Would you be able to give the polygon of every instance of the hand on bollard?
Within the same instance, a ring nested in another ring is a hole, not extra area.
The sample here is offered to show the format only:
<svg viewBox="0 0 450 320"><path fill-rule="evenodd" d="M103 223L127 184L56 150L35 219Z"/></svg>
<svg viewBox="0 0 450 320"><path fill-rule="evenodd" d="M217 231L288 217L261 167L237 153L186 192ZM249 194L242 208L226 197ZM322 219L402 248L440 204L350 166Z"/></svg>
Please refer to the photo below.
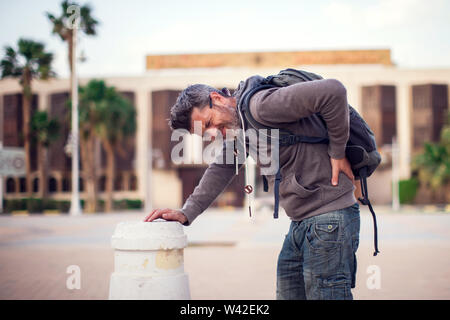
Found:
<svg viewBox="0 0 450 320"><path fill-rule="evenodd" d="M180 211L166 208L167 209L157 209L153 210L150 214L145 217L144 222L151 222L154 220L158 218L162 218L169 221L177 221L183 224L187 221L187 217Z"/></svg>

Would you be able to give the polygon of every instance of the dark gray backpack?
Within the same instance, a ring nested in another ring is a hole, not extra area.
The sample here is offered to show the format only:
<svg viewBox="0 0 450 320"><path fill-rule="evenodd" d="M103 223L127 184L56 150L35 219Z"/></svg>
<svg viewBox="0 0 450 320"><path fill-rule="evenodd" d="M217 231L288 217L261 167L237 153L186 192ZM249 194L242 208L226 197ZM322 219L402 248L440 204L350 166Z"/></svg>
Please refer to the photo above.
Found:
<svg viewBox="0 0 450 320"><path fill-rule="evenodd" d="M378 254L377 226L375 213L368 198L367 179L375 170L381 162L381 155L378 153L374 134L367 124L354 108L349 105L350 129L350 135L346 147L346 157L350 163L355 179L360 180L361 186L362 198L357 198L363 205L367 205L372 214L374 225L374 240L375 250L374 255ZM321 76L305 71L293 69L286 69L281 71L276 75L269 76L259 85L246 92L241 98L241 110L249 124L256 129L275 129L266 126L255 120L249 111L249 102L251 97L258 91L270 88L288 86L300 82L311 81L323 79ZM329 144L329 137L314 137L297 135L284 129L279 129L279 147L294 145L298 143L318 143ZM275 201L274 206L274 218L278 218L279 196L279 184L282 178L279 168L275 177L274 190ZM309 117L318 117L326 128L326 124L321 115L317 113ZM268 183L266 177L263 175L264 191L268 191Z"/></svg>

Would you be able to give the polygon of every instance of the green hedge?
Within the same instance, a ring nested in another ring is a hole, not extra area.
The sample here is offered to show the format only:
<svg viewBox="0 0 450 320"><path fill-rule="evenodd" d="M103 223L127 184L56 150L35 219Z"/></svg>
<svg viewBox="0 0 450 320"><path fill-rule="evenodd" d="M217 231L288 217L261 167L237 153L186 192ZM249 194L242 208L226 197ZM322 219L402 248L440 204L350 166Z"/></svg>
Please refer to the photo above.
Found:
<svg viewBox="0 0 450 320"><path fill-rule="evenodd" d="M412 203L416 195L419 185L419 180L415 178L410 178L412 179L400 180L399 183L399 200L401 204L405 204Z"/></svg>
<svg viewBox="0 0 450 320"><path fill-rule="evenodd" d="M142 201L138 199L121 199L123 200L115 201L114 202L114 208L117 209L121 210L128 209L138 209L142 208Z"/></svg>
<svg viewBox="0 0 450 320"><path fill-rule="evenodd" d="M39 198L22 198L20 199L3 199L3 209L4 213L10 213L17 210L26 210L31 213L41 213L45 210L57 210L61 212L65 213L69 212L70 208L70 201L66 200L60 200L48 199L44 200ZM138 209L142 208L142 201L138 199L124 199L120 200L115 200L113 203L113 208L116 210L121 210ZM98 200L98 207L100 212L104 210L105 204L105 200ZM84 208L85 200L81 199L80 203L82 208Z"/></svg>
<svg viewBox="0 0 450 320"><path fill-rule="evenodd" d="M45 210L57 210L63 212L68 212L70 207L70 201L61 201L50 199L45 200L38 198L22 198L20 199L4 199L3 204L4 212L9 213L16 210L26 210L31 213L41 213Z"/></svg>

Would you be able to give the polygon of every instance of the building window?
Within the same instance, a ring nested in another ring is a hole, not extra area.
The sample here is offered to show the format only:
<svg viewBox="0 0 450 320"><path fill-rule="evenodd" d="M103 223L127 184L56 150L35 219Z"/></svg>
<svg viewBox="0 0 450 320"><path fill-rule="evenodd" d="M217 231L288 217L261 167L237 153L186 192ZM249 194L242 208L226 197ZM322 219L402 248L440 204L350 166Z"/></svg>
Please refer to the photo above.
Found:
<svg viewBox="0 0 450 320"><path fill-rule="evenodd" d="M14 178L11 177L6 180L6 193L15 193L16 191L16 183Z"/></svg>
<svg viewBox="0 0 450 320"><path fill-rule="evenodd" d="M413 110L412 114L413 138L413 152L420 152L422 149L425 142L438 142L440 139L441 130L445 123L446 115L448 108L448 86L445 84L426 84L422 85L416 85L412 86L412 106Z"/></svg>
<svg viewBox="0 0 450 320"><path fill-rule="evenodd" d="M392 85L376 85L372 86L366 86L362 87L362 114L367 123L374 133L378 146L381 147L384 145L392 143L392 139L396 134L396 87Z"/></svg>
<svg viewBox="0 0 450 320"><path fill-rule="evenodd" d="M33 192L38 192L39 190L39 177L38 179L37 177L33 179Z"/></svg>
<svg viewBox="0 0 450 320"><path fill-rule="evenodd" d="M123 175L119 174L115 177L114 182L114 191L118 191L123 190L122 181L122 176Z"/></svg>
<svg viewBox="0 0 450 320"><path fill-rule="evenodd" d="M53 193L57 191L57 182L55 178L53 177L52 177L48 179L48 192Z"/></svg>
<svg viewBox="0 0 450 320"><path fill-rule="evenodd" d="M100 192L104 192L106 189L106 178L104 175L100 177L98 184L98 189Z"/></svg>
<svg viewBox="0 0 450 320"><path fill-rule="evenodd" d="M25 177L21 177L20 179L19 177L19 192L24 193L26 192L26 179Z"/></svg>
<svg viewBox="0 0 450 320"><path fill-rule="evenodd" d="M79 180L79 191L84 191L84 182L83 178L80 177Z"/></svg>
<svg viewBox="0 0 450 320"><path fill-rule="evenodd" d="M133 191L137 190L137 178L134 174L130 176L129 181L129 188L132 192Z"/></svg>
<svg viewBox="0 0 450 320"><path fill-rule="evenodd" d="M62 180L62 191L65 192L70 192L71 190L71 179L66 177L65 176Z"/></svg>

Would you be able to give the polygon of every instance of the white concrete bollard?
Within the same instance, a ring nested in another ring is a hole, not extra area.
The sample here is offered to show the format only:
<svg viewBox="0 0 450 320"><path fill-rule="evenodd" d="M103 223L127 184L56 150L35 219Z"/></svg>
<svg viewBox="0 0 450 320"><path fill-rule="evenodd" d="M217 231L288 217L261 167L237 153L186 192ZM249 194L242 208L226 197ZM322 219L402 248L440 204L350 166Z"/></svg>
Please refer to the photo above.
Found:
<svg viewBox="0 0 450 320"><path fill-rule="evenodd" d="M112 237L112 246L115 250L114 257L115 269L111 276L110 283L109 299L114 300L181 300L190 299L190 294L188 276L184 271L183 248L187 247L187 237L184 233L182 225L178 222L157 220L152 222L122 222L118 224Z"/></svg>

